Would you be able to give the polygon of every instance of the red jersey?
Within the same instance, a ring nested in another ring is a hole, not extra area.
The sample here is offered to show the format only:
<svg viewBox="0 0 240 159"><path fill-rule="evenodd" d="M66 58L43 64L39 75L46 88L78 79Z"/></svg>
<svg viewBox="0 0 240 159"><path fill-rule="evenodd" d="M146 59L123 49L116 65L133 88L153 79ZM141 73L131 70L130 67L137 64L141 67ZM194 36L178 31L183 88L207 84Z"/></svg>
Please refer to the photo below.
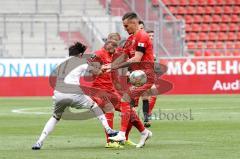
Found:
<svg viewBox="0 0 240 159"><path fill-rule="evenodd" d="M106 72L102 74L98 76L97 76L93 83L93 86L98 88L105 89L111 91L113 88L113 86L111 78L111 73L109 73L111 72L107 73ZM112 54L111 54L108 52L103 48L95 52L95 55L100 58L103 63L103 64L107 64L112 62Z"/></svg>
<svg viewBox="0 0 240 159"><path fill-rule="evenodd" d="M154 62L153 49L153 47L151 39L150 39L148 34L143 30L139 30L136 34L132 35L130 35L126 42L124 46L124 51L129 57L130 58L134 56L136 50L137 51L142 52L143 54L141 61L148 62Z"/></svg>

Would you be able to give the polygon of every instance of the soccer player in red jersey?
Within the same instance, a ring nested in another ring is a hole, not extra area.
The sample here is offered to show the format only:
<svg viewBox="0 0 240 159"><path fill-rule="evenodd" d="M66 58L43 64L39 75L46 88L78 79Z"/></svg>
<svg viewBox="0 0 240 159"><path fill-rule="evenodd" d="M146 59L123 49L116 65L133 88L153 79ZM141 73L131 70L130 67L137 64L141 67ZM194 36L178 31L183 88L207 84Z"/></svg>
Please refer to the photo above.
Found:
<svg viewBox="0 0 240 159"><path fill-rule="evenodd" d="M115 64L114 62L110 65L105 65L105 69L109 69L114 70L125 67L132 66L130 68L131 70L144 69L144 71L147 75L148 79L147 83L140 87L132 87L126 92L121 95L123 95L121 107L121 114L122 112L121 121L121 127L120 131L117 136L108 138L115 141L120 141L125 140L126 131L128 127L128 122L126 122L130 120L130 114L131 110L130 105L131 100L137 97L142 96L144 92L152 87L154 80L154 70L153 63L154 65L153 48L152 43L147 33L139 28L139 20L136 13L131 12L125 14L122 19L124 27L130 36L128 38L124 46L123 51L124 49L124 54L130 58L125 62ZM152 132L144 128L143 124L139 126L142 129L137 129L141 132L141 137L140 141L136 147L143 147L146 140L152 136ZM144 66L140 63L138 62L144 62Z"/></svg>
<svg viewBox="0 0 240 159"><path fill-rule="evenodd" d="M142 104L143 102L142 109L144 117L144 126L146 127L150 127L151 125L151 117L150 119L152 112L153 108L156 102L156 96L142 96ZM151 41L153 42L154 34L155 33L151 30L147 30L146 32L147 32ZM143 21L140 20L139 23L139 28L144 30L145 29L145 25ZM137 97L134 102L133 104L137 107L138 105L139 98Z"/></svg>
<svg viewBox="0 0 240 159"><path fill-rule="evenodd" d="M156 102L157 96L152 96L148 97L147 95L147 98L144 98L144 96L142 101L143 103L143 114L147 114L145 115L144 116L144 126L146 127L150 127L151 125L151 119L153 107L154 107ZM148 30L145 32L147 32L152 42L153 42L154 35L154 31L152 30ZM155 60L156 62L156 59ZM147 108L144 108L145 107Z"/></svg>
<svg viewBox="0 0 240 159"><path fill-rule="evenodd" d="M100 90L99 92L106 95L104 98L99 98L98 95L93 95L92 98L101 106L105 113L108 123L111 127L113 127L113 123L114 113L115 110L120 111L120 101L121 97L115 89L112 82L111 75L108 71L96 77L92 85L93 88L96 89ZM121 39L120 35L117 33L110 33L108 36L106 43L105 42L104 47L99 50L95 51L95 55L100 59L103 64L108 64L112 62L112 57L114 53L115 55L115 50L117 50L117 45ZM118 142L110 142L110 140L108 140L108 135L106 132L107 142L105 146L107 148L122 148L122 144L121 146ZM133 121L133 125L137 124L138 123L134 120L139 120L141 119L136 118L135 112L131 112L131 116L135 119L130 121L129 122ZM124 144L136 146L136 144L135 144L129 140L127 140Z"/></svg>
<svg viewBox="0 0 240 159"><path fill-rule="evenodd" d="M117 93L112 83L114 82L109 75L109 73L102 73L104 74L98 76L93 83L93 92L95 88L96 88L95 92L99 90L100 89L99 93L107 95L106 96L106 97L100 99L95 95L91 96L102 108L105 112L105 115L108 120L109 126L113 126L114 109L112 109L114 106L115 110L120 111L121 104L125 104L123 103L119 103L121 99L118 92ZM95 52L95 55L100 58L102 63L105 64L112 62L112 59L113 55L118 53L113 51L115 47L116 49L116 43L112 40L120 40L120 38L119 34L115 33L110 33L106 43L103 48ZM142 125L141 121L137 115L135 111L131 110L130 113L131 120L126 121L124 122L129 122L128 132L127 132L125 144L135 146L137 145L135 144L129 140L128 139L128 135L133 125L134 126L141 132L145 129ZM107 141L106 148L121 148L121 146L116 142L111 142ZM115 50L122 50L119 48ZM107 137L109 136L106 133Z"/></svg>
<svg viewBox="0 0 240 159"><path fill-rule="evenodd" d="M99 50L95 51L95 55L100 58L103 64L108 64L112 62L112 56L115 52L116 47L117 49L117 42L120 41L120 36L121 35L112 33L110 34L109 34L108 38L105 44L104 43L104 47ZM101 89L101 91L105 91L109 93L109 94L113 94L117 95L119 94L116 94L112 83L111 76L109 72L107 72L97 76L92 85L94 88ZM102 108L105 112L105 116L106 116L108 123L110 127L114 127L113 126L114 110L115 112L114 105L118 103L115 102L115 104L110 106L106 108L105 105L107 104L101 104L103 101L99 99L93 97L96 102L100 105L104 105L104 107ZM105 146L107 148L121 148L121 146L116 142L111 143L108 139L108 135L106 132L107 142ZM106 103L107 101L108 100L112 102L112 101L111 97L108 97L108 98L105 102Z"/></svg>

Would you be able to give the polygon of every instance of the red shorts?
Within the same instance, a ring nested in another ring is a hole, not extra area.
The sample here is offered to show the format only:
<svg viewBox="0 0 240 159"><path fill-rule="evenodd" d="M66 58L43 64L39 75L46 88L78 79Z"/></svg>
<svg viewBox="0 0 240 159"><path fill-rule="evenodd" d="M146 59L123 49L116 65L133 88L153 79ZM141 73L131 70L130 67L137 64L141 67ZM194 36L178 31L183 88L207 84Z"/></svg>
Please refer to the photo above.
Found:
<svg viewBox="0 0 240 159"><path fill-rule="evenodd" d="M93 100L97 103L99 107L103 108L107 105L109 104L113 105L114 109L116 110L120 110L120 102L121 98L117 92L114 89L108 90L95 87L81 87L81 88L86 95L90 96L92 100Z"/></svg>

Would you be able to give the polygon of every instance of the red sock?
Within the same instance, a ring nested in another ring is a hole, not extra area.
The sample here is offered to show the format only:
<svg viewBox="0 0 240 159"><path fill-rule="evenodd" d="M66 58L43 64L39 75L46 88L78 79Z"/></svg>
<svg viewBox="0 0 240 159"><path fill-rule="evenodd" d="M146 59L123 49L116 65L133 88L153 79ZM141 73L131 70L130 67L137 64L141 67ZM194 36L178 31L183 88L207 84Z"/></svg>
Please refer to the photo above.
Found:
<svg viewBox="0 0 240 159"><path fill-rule="evenodd" d="M105 114L107 121L110 127L113 129L113 122L114 118L113 120L114 116L114 113L113 112L109 112ZM108 137L109 137L107 133L106 132L105 130L106 137L107 143L109 142Z"/></svg>
<svg viewBox="0 0 240 159"><path fill-rule="evenodd" d="M145 128L142 122L138 116L135 111L131 110L131 120L130 120L133 126L134 126L139 130L137 131L142 132Z"/></svg>
<svg viewBox="0 0 240 159"><path fill-rule="evenodd" d="M153 108L155 105L157 97L155 96L151 96L149 103L149 110L148 115L151 115L152 113Z"/></svg>
<svg viewBox="0 0 240 159"><path fill-rule="evenodd" d="M130 132L132 128L132 124L131 121L129 121L128 126L126 131L126 135L124 136L126 136L126 140L128 140L128 137Z"/></svg>
<svg viewBox="0 0 240 159"><path fill-rule="evenodd" d="M128 125L130 117L130 104L127 102L122 102L121 105L121 126L120 131L125 132L126 132Z"/></svg>

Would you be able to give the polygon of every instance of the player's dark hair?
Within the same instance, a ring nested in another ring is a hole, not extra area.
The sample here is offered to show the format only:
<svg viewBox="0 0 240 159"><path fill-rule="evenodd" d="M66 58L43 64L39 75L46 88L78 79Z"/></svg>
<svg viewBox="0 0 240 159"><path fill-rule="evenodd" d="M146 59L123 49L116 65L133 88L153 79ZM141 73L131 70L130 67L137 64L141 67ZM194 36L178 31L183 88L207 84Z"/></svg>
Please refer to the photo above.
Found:
<svg viewBox="0 0 240 159"><path fill-rule="evenodd" d="M144 27L145 26L144 22L141 20L139 20L139 26L141 23Z"/></svg>
<svg viewBox="0 0 240 159"><path fill-rule="evenodd" d="M87 48L85 45L79 42L76 42L75 44L69 47L69 56L75 56L81 54L83 54Z"/></svg>
<svg viewBox="0 0 240 159"><path fill-rule="evenodd" d="M123 21L126 19L138 19L138 17L136 13L134 12L129 12L125 14L124 14L122 18L122 22Z"/></svg>
<svg viewBox="0 0 240 159"><path fill-rule="evenodd" d="M154 33L154 31L152 30L148 30L145 32L150 33Z"/></svg>

